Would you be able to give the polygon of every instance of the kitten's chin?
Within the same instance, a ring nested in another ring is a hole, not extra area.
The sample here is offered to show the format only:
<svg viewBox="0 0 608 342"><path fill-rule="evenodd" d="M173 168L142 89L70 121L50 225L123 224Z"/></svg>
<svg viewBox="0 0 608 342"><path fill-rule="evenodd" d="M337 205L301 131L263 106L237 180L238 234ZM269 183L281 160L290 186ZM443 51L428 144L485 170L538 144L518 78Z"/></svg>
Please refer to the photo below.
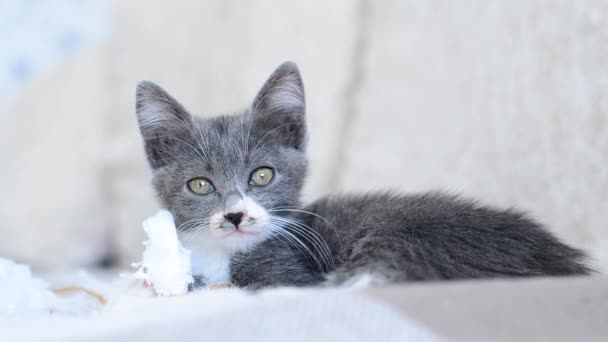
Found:
<svg viewBox="0 0 608 342"><path fill-rule="evenodd" d="M243 252L247 251L251 249L268 238L268 235L261 231L251 231L239 229L240 230L234 230L226 234L220 238L221 244L227 249L233 252Z"/></svg>

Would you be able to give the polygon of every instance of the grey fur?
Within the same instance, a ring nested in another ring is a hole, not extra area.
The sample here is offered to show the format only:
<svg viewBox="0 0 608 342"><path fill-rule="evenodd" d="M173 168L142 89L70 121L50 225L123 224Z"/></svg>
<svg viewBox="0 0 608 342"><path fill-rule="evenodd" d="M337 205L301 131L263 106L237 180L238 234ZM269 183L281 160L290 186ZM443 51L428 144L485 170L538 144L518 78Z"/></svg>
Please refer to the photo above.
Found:
<svg viewBox="0 0 608 342"><path fill-rule="evenodd" d="M180 229L193 231L190 222L198 222L202 227L212 211L227 207L226 201L241 190L270 212L285 233L273 234L250 248L234 251L231 263L231 281L239 286L253 288L282 285L342 284L359 275L370 274L378 282L395 282L448 279L588 274L592 271L586 266L584 253L561 242L539 224L518 211L491 208L461 197L434 192L425 194L401 195L387 193L332 196L302 207L299 199L307 168L304 88L296 65L288 62L280 66L269 78L249 109L238 115L201 119L194 118L176 101L161 88L149 82L139 83L137 91L137 112L148 158L154 174L154 184L162 204L172 212ZM266 187L251 187L247 182L250 173L259 166L270 166L277 170L278 178ZM185 184L190 179L202 176L212 179L218 191L207 196L197 196L187 191Z"/></svg>
<svg viewBox="0 0 608 342"><path fill-rule="evenodd" d="M387 193L343 196L334 196L322 199L304 208L317 215L299 213L295 218L319 232L325 239L336 261L335 267L328 272L315 267L310 261L308 273L312 271L311 284L317 276L327 278L329 283L341 284L357 274L372 274L381 282L394 282L474 278L588 274L591 270L584 265L585 254L560 242L546 230L520 212L513 210L497 210L457 196L433 192L424 194L400 195ZM292 277L288 275L286 280L280 271L283 265L290 263L289 258L282 255L277 259L274 248L261 246L251 253L240 257L239 264L251 268L245 261L252 259L257 262L264 262L264 269L271 270L271 274L248 272L235 265L235 282L242 285L258 284L269 285L276 283L287 284ZM243 277L245 273L249 279Z"/></svg>

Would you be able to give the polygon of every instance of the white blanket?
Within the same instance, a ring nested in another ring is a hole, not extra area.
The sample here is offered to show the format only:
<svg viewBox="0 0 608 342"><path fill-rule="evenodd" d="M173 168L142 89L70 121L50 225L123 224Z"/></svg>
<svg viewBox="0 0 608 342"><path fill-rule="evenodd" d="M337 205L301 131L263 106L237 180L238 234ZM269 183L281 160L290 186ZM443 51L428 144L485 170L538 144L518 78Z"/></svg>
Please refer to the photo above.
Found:
<svg viewBox="0 0 608 342"><path fill-rule="evenodd" d="M148 296L140 292L112 299L102 313L85 317L51 316L28 319L5 320L0 326L0 341L208 341L358 341L430 341L439 339L421 325L408 319L385 305L349 290L275 289L252 294L233 289L204 290L184 296L164 298Z"/></svg>

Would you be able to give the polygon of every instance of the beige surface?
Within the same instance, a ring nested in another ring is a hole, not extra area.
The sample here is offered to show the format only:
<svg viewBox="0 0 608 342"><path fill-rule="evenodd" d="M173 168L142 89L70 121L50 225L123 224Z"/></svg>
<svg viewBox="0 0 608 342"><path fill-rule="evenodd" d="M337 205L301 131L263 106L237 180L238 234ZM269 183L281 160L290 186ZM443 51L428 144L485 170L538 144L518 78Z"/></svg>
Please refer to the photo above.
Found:
<svg viewBox="0 0 608 342"><path fill-rule="evenodd" d="M85 50L26 86L10 103L0 109L0 152L5 160L0 171L0 184L4 190L0 199L0 255L43 267L87 264L111 250L125 263L138 259L142 237L139 222L156 209L133 111L133 94L136 80L151 79L163 85L193 111L204 115L237 110L248 104L267 75L284 59L298 61L306 84L310 125L312 170L306 192L308 199L330 191L368 190L397 188L413 191L442 187L480 197L487 202L527 209L567 241L592 251L601 269L608 269L608 120L607 69L608 3L601 1L467 1L455 3L420 0L398 1L203 1L128 1L112 1L112 35L98 46Z"/></svg>
<svg viewBox="0 0 608 342"><path fill-rule="evenodd" d="M426 284L415 284L390 288L365 290L364 294L383 301L399 311L406 317L420 323L435 333L451 340L482 341L495 341L499 340L512 341L606 341L608 337L608 278L562 278L509 281L504 280Z"/></svg>

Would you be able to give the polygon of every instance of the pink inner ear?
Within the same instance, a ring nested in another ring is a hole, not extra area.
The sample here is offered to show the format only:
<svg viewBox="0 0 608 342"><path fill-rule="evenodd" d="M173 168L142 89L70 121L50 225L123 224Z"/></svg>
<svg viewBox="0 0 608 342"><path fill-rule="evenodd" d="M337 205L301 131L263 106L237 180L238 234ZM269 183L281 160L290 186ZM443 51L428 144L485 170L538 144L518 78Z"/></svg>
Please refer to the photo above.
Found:
<svg viewBox="0 0 608 342"><path fill-rule="evenodd" d="M254 100L253 107L253 111L260 111L267 115L271 115L276 112L286 112L302 110L305 105L304 89L301 77L297 66L292 62L285 62L275 70L265 83Z"/></svg>

